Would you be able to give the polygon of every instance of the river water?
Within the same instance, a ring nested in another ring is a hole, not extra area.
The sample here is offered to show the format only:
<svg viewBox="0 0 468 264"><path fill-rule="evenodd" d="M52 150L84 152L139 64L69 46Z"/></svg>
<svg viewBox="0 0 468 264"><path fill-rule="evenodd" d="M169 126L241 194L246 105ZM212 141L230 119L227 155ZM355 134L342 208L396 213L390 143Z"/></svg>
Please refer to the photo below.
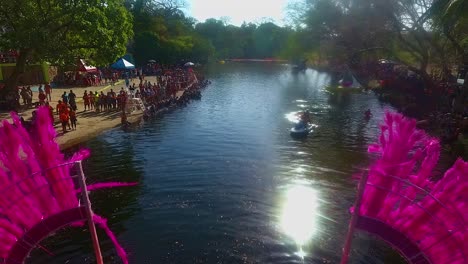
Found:
<svg viewBox="0 0 468 264"><path fill-rule="evenodd" d="M130 263L338 263L349 219L348 208L352 205L356 192L353 176L368 164L366 146L377 139L379 131L378 125L387 106L383 105L371 94L331 95L323 90L330 79L329 75L308 69L306 73L292 74L288 65L250 64L224 64L207 69L207 76L213 83L203 91L202 101L194 101L185 108L176 109L160 117L147 120L139 126L126 131L119 129L112 130L87 143L93 156L84 164L89 183L108 181L138 181L140 186L113 190L98 191L91 196L95 212L109 219L109 224L129 254ZM94 263L89 234L85 230L67 229L43 243L55 256L49 256L38 250L34 251L30 263ZM396 263L394 254L381 243L359 233L354 243L351 263ZM306 140L294 140L289 135L292 113L309 108L317 128ZM103 233L99 233L106 262L119 263L112 245ZM370 120L364 120L363 113L369 107L374 115Z"/></svg>

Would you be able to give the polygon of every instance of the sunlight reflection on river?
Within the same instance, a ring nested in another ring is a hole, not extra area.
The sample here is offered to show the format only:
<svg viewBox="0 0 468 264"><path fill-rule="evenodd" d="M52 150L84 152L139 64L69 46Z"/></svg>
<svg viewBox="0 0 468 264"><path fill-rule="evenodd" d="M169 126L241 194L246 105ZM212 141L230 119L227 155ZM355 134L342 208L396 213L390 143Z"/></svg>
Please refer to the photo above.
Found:
<svg viewBox="0 0 468 264"><path fill-rule="evenodd" d="M291 112L285 115L286 119L293 123L298 123L300 119L300 116L299 116L301 112L299 111L293 111L295 112Z"/></svg>
<svg viewBox="0 0 468 264"><path fill-rule="evenodd" d="M319 204L318 192L309 185L305 183L295 182L286 190L285 197L282 207L280 221L280 227L284 233L294 240L298 247L298 251L296 254L302 258L306 257L306 254L303 249L310 241L316 232L317 228L317 220Z"/></svg>

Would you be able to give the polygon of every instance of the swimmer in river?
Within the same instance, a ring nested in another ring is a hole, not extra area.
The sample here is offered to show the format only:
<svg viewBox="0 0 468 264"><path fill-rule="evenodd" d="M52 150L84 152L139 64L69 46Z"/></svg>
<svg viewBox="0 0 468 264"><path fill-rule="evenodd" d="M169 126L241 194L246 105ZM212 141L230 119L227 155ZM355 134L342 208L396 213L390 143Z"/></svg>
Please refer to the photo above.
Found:
<svg viewBox="0 0 468 264"><path fill-rule="evenodd" d="M300 118L302 122L306 123L310 123L311 121L310 113L307 109L306 111L302 113L301 118Z"/></svg>

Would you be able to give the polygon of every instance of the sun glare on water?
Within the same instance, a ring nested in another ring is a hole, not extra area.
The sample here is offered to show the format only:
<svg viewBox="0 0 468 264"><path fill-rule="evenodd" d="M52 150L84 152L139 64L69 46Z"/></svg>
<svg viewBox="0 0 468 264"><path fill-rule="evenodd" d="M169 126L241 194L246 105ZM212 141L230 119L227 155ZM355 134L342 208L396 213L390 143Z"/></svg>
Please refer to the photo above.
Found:
<svg viewBox="0 0 468 264"><path fill-rule="evenodd" d="M289 119L287 120L293 123L298 123L300 119L299 118L299 112L291 112L285 115L286 119Z"/></svg>
<svg viewBox="0 0 468 264"><path fill-rule="evenodd" d="M305 253L302 250L302 246L307 244L316 231L317 227L318 196L317 191L307 186L297 185L289 189L286 194L286 199L283 205L280 223L282 231L294 240L299 247L301 257L305 257Z"/></svg>

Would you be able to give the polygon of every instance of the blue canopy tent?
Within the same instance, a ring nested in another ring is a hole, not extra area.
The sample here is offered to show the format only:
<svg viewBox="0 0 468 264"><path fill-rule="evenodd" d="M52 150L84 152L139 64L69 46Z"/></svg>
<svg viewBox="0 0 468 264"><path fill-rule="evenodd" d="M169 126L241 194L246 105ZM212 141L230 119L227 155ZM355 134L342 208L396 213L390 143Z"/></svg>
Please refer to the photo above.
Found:
<svg viewBox="0 0 468 264"><path fill-rule="evenodd" d="M129 69L133 69L136 67L133 64L122 58L111 65L112 68L117 69L123 69L121 70Z"/></svg>

